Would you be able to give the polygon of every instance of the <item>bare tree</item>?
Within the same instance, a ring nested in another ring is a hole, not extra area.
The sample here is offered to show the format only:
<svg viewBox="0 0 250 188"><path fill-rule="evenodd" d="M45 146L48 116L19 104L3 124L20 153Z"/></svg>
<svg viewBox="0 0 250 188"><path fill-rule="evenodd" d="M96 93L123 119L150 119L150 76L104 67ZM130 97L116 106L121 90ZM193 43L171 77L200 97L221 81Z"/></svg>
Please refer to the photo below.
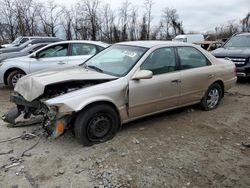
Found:
<svg viewBox="0 0 250 188"><path fill-rule="evenodd" d="M152 7L154 3L153 0L145 0L144 3L144 4L146 11L145 15L147 27L147 32L146 39L148 39L149 41L150 37L151 23L152 19Z"/></svg>
<svg viewBox="0 0 250 188"><path fill-rule="evenodd" d="M56 4L51 1L50 0L47 4L47 7L46 5L44 6L41 5L39 12L40 20L41 18L42 27L42 31L45 35L55 37L60 25L60 18L62 14L62 9Z"/></svg>
<svg viewBox="0 0 250 188"><path fill-rule="evenodd" d="M68 40L72 40L73 38L72 34L73 20L73 16L71 11L65 7L63 7L62 12L63 17L62 22L62 26L63 26L67 41Z"/></svg>
<svg viewBox="0 0 250 188"><path fill-rule="evenodd" d="M81 16L84 23L85 21L84 27L82 24L82 29L87 29L87 31L90 35L91 40L95 40L97 39L97 35L99 26L98 19L98 14L99 10L98 10L100 3L100 1L98 0L84 0L80 2L81 7L82 11L81 12Z"/></svg>
<svg viewBox="0 0 250 188"><path fill-rule="evenodd" d="M166 9L163 9L163 16L162 22L163 30L165 30L166 34L166 39L170 39L174 36L178 35L179 34L184 34L184 31L182 26L182 22L180 21L179 20L179 16L176 9L164 8ZM172 30L172 34L171 32Z"/></svg>
<svg viewBox="0 0 250 188"><path fill-rule="evenodd" d="M242 31L245 32L250 32L250 13L249 11L245 18L244 17L241 21L242 27Z"/></svg>
<svg viewBox="0 0 250 188"><path fill-rule="evenodd" d="M138 9L137 7L133 7L131 11L131 20L129 26L129 36L130 40L135 41L133 40L137 40L139 35L138 22L137 17L138 19Z"/></svg>
<svg viewBox="0 0 250 188"><path fill-rule="evenodd" d="M101 17L100 15L101 22L99 26L100 33L101 37L101 40L108 41L108 42L112 42L113 40L113 29L112 29L114 25L115 16L109 4L104 4L101 13Z"/></svg>
<svg viewBox="0 0 250 188"><path fill-rule="evenodd" d="M129 17L129 11L131 3L127 0L126 0L122 3L122 7L119 10L119 20L121 24L121 41L124 41L128 40L127 27L128 27Z"/></svg>
<svg viewBox="0 0 250 188"><path fill-rule="evenodd" d="M16 23L17 19L15 15L16 10L15 3L11 0L1 0L0 3L1 3L0 10L1 20L2 24L1 24L5 29L1 35L2 35L4 41L4 38L12 41L15 39L18 33L18 29Z"/></svg>
<svg viewBox="0 0 250 188"><path fill-rule="evenodd" d="M141 30L140 28L140 40L146 40L147 38L147 28L146 19L146 15L144 15L142 19L142 22L140 26Z"/></svg>

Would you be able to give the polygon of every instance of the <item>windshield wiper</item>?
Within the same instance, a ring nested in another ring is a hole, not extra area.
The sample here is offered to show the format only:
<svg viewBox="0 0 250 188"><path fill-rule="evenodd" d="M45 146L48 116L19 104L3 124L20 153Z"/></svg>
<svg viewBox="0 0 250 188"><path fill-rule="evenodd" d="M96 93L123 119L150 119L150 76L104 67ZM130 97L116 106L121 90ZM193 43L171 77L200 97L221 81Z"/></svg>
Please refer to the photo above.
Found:
<svg viewBox="0 0 250 188"><path fill-rule="evenodd" d="M85 67L90 68L102 73L103 73L103 70L97 67L92 65L89 65Z"/></svg>

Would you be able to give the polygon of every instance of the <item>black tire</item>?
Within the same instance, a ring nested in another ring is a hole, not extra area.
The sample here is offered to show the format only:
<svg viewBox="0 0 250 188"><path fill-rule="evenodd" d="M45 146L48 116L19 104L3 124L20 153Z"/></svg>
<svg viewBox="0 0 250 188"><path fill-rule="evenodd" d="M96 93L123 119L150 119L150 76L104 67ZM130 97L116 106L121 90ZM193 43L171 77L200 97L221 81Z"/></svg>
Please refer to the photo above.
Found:
<svg viewBox="0 0 250 188"><path fill-rule="evenodd" d="M83 110L77 115L74 126L75 138L76 136L77 141L85 146L92 146L90 145L101 143L111 139L114 137L118 129L120 123L118 115L115 109L111 106L107 104L95 104L97 105L92 105L86 109Z"/></svg>
<svg viewBox="0 0 250 188"><path fill-rule="evenodd" d="M18 80L19 79L26 74L22 71L20 70L15 70L13 71L8 75L7 80L7 85L11 87L14 87Z"/></svg>
<svg viewBox="0 0 250 188"><path fill-rule="evenodd" d="M208 89L206 93L202 99L200 104L202 109L206 111L212 110L216 108L219 104L221 100L222 96L222 87L217 83L213 83Z"/></svg>

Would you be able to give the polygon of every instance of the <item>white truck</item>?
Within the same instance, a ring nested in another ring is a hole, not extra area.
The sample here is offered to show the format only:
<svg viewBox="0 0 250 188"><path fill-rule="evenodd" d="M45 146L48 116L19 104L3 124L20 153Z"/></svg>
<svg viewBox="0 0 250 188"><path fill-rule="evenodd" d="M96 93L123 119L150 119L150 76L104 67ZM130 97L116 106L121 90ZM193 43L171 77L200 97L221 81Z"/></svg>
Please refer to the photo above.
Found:
<svg viewBox="0 0 250 188"><path fill-rule="evenodd" d="M204 41L204 36L201 34L186 34L182 35L178 35L171 41L180 42L191 43Z"/></svg>

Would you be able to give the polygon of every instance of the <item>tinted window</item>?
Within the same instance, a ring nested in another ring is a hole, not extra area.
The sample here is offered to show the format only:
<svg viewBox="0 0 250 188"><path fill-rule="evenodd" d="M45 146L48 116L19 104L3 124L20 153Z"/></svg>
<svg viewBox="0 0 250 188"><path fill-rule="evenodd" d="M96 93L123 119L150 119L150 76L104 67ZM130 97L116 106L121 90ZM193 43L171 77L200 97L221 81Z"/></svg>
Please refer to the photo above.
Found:
<svg viewBox="0 0 250 188"><path fill-rule="evenodd" d="M158 49L151 53L144 63L142 64L141 69L142 70L148 70L152 71L154 75L171 72L176 70L175 57L175 53L173 48L160 48L162 49Z"/></svg>
<svg viewBox="0 0 250 188"><path fill-rule="evenodd" d="M192 47L178 47L177 49L180 61L181 67L181 69L188 69L193 68L202 67L207 65L207 60L205 56L199 51L196 49Z"/></svg>
<svg viewBox="0 0 250 188"><path fill-rule="evenodd" d="M26 38L23 38L20 42L20 44L24 43L30 39Z"/></svg>
<svg viewBox="0 0 250 188"><path fill-rule="evenodd" d="M75 44L72 44L72 54L73 56L82 55L95 55L97 51L96 46L91 44L73 43Z"/></svg>
<svg viewBox="0 0 250 188"><path fill-rule="evenodd" d="M58 57L67 56L68 46L68 44L62 44L58 45L52 46L43 50L39 52L37 56L40 58L43 57L43 58L46 57Z"/></svg>

